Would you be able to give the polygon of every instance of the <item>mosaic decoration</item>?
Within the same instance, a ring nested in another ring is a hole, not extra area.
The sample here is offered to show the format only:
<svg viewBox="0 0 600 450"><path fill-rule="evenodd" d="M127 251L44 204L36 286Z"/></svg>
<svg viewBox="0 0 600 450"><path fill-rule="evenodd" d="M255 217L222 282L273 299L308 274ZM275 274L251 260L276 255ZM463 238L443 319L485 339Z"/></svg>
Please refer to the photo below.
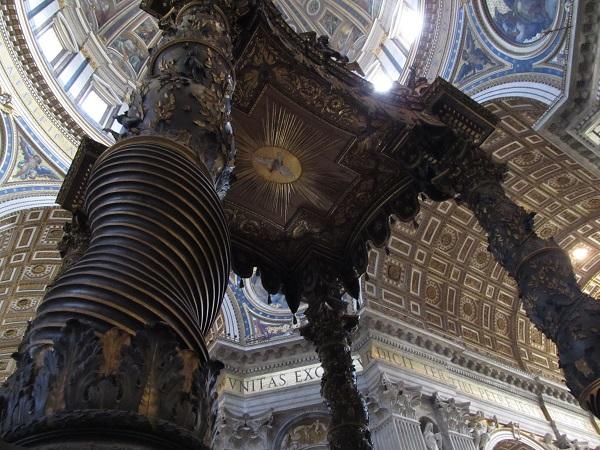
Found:
<svg viewBox="0 0 600 450"><path fill-rule="evenodd" d="M87 0L89 10L93 11L93 14L97 28L100 29L109 22L117 15L126 8L136 3L132 0ZM89 12L87 17L90 17Z"/></svg>
<svg viewBox="0 0 600 450"><path fill-rule="evenodd" d="M515 44L528 44L536 41L544 37L544 32L551 28L558 13L558 0L486 0L485 3L491 20L499 34L508 41Z"/></svg>
<svg viewBox="0 0 600 450"><path fill-rule="evenodd" d="M58 271L61 261L57 246L63 235L63 226L71 214L60 209L36 208L6 216L0 220L0 382L5 380L14 368L14 361L10 356L16 349L27 325L27 321L31 319L44 294L45 289Z"/></svg>
<svg viewBox="0 0 600 450"><path fill-rule="evenodd" d="M62 178L51 168L46 164L44 160L25 139L21 138L19 140L19 159L15 167L11 176L11 181L51 180L58 180Z"/></svg>
<svg viewBox="0 0 600 450"><path fill-rule="evenodd" d="M136 34L147 44L156 36L159 31L154 19L149 17L140 24L134 31L135 35Z"/></svg>
<svg viewBox="0 0 600 450"><path fill-rule="evenodd" d="M148 56L148 51L145 45L137 37L127 34L119 36L111 45L111 47L124 57L134 71L133 74L138 74L142 68Z"/></svg>
<svg viewBox="0 0 600 450"><path fill-rule="evenodd" d="M238 336L228 336L228 338L240 343L248 345L264 342L268 340L288 337L297 334L297 325L294 325L294 319L285 300L285 296L281 293L269 295L263 286L259 275L255 273L251 278L242 280L233 274L230 280L228 292L232 301L232 305L241 319ZM215 336L220 335L225 335L225 326L218 330L213 326ZM296 314L298 323L302 321L303 313Z"/></svg>
<svg viewBox="0 0 600 450"><path fill-rule="evenodd" d="M256 273L246 282L248 283L247 292L249 297L263 304L275 309L282 309L289 314L287 304L285 301L285 296L281 293L269 295L262 285L261 278Z"/></svg>
<svg viewBox="0 0 600 450"><path fill-rule="evenodd" d="M466 32L465 40L458 71L454 81L459 83L477 74L495 66L495 65L492 59L475 40L470 29Z"/></svg>

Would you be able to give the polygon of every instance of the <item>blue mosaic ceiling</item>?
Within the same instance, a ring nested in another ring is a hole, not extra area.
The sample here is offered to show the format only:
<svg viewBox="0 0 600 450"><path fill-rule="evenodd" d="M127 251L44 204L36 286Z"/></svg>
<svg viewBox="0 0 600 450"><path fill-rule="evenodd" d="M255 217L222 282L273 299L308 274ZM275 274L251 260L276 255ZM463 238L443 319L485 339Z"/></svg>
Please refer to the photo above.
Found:
<svg viewBox="0 0 600 450"><path fill-rule="evenodd" d="M486 0L485 2L487 11L492 22L498 32L502 36L508 41L517 44L526 44L534 42L544 37L545 33L552 27L558 15L558 0Z"/></svg>
<svg viewBox="0 0 600 450"><path fill-rule="evenodd" d="M441 74L478 101L483 102L506 96L521 96L533 99L551 106L560 100L567 74L567 64L571 43L570 33L572 17L570 2L559 4L558 0L487 0L479 2L462 3L456 10L456 25L450 48L450 55Z"/></svg>

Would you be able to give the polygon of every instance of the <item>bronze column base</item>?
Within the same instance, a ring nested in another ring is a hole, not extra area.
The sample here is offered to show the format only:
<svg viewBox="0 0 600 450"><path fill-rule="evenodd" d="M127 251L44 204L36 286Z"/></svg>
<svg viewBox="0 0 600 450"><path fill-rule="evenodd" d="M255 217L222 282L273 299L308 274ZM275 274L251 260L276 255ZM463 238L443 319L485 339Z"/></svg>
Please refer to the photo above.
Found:
<svg viewBox="0 0 600 450"><path fill-rule="evenodd" d="M0 432L4 440L26 448L73 450L94 449L160 450L205 449L216 416L214 387L221 363L206 360L193 351L182 349L176 335L164 324L153 325L132 336L116 327L100 334L79 321L70 320L54 345L36 348L32 354L19 353L17 370L0 391Z"/></svg>
<svg viewBox="0 0 600 450"><path fill-rule="evenodd" d="M230 237L219 195L225 192L234 154L230 117L233 80L229 16L223 9L232 3L207 0L144 1L144 6L158 17L163 34L151 56L147 75L133 95L129 111L118 117L126 130L117 144L101 153L79 190L85 193L81 211L77 213L64 248L60 248L67 266L49 289L25 337L19 353L17 370L0 393L0 436L10 442L35 448L201 449L211 433L213 389L217 366L210 362L203 338L217 317L226 288L230 269Z"/></svg>

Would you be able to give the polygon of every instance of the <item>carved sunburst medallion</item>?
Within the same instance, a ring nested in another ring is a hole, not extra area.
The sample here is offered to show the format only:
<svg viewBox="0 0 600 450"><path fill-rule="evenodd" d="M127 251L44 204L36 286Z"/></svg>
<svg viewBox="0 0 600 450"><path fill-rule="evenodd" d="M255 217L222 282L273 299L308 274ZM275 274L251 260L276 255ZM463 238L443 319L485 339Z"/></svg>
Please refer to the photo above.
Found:
<svg viewBox="0 0 600 450"><path fill-rule="evenodd" d="M351 186L356 174L338 162L338 157L353 143L354 137L319 119L282 96L275 90L267 89L258 99L250 114L234 122L236 139L236 180L228 196L229 200L242 206L253 204L261 214L284 227L300 208L307 208L323 216L332 210L337 199ZM241 113L236 111L233 117L239 119Z"/></svg>
<svg viewBox="0 0 600 450"><path fill-rule="evenodd" d="M264 146L256 150L252 157L252 165L255 171L261 176L268 181L281 184L292 183L300 177L302 173L302 165L296 156L284 148L271 146Z"/></svg>

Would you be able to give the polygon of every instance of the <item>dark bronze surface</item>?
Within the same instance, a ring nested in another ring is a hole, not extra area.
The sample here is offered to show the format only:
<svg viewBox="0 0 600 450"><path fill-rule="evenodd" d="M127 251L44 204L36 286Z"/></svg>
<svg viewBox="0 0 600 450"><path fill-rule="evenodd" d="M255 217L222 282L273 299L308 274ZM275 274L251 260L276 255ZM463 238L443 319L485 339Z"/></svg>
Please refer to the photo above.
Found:
<svg viewBox="0 0 600 450"><path fill-rule="evenodd" d="M104 333L97 333L86 324L71 319L62 331L54 345L41 348L32 355L23 349L17 355L17 371L0 391L0 432L5 440L26 448L61 449L109 448L156 450L163 449L206 449L203 442L210 439L210 434L215 418L214 387L221 364L213 361L206 361L203 356L181 347L176 336L168 326L160 324L141 330L134 336L118 328L113 328Z"/></svg>
<svg viewBox="0 0 600 450"><path fill-rule="evenodd" d="M439 78L430 85L414 78L385 95L375 95L370 84L352 71L358 68L312 33L293 32L270 1L145 0L141 7L157 17L164 35L151 55L148 75L134 95L129 110L118 118L126 129L119 143L106 151L85 142L60 196L62 204L76 214L62 249L66 266L46 297L26 337L18 369L0 395L6 411L0 426L9 440L33 446L53 440L70 449L66 431L90 428L80 439L96 439L99 430L114 423L128 438L124 448L155 448L169 432L185 441L179 449L198 444L210 427L211 383L202 378L203 391L191 394L190 364L200 373L208 363L203 338L217 314L229 274L229 237L231 233L233 270L245 278L258 266L264 287L270 293L283 292L293 313L302 301L309 303L303 335L315 344L325 371L321 390L333 414L329 436L331 449L372 449L365 405L357 390L350 352L350 334L358 319L347 315L341 293L359 294L358 279L366 269L368 244L385 245L390 233L390 214L407 222L419 211L417 196L421 191L437 201L456 198L470 207L489 236L490 250L518 283L527 314L557 344L568 385L587 408L599 415L600 356L597 344L600 304L579 291L568 258L553 241L544 241L533 233L533 217L507 198L501 186L504 171L478 149L497 121L489 112ZM141 385L152 386L149 391L123 384L121 392L137 396L123 412L113 390L122 369L147 374ZM164 321L165 335L150 343L147 325ZM164 419L166 434L149 431L147 424ZM156 389L164 377L178 392ZM114 347L113 336L131 340ZM232 137L237 132L237 161ZM162 363L149 356L151 346ZM139 447L130 433L140 433ZM230 176L237 165L237 181ZM74 335L82 344L74 348ZM218 199L227 193L223 207Z"/></svg>
<svg viewBox="0 0 600 450"><path fill-rule="evenodd" d="M346 314L347 304L342 299L343 289L338 281L324 276L318 276L305 294L310 303L305 315L309 322L301 328L301 335L314 344L324 371L321 381L321 393L331 412L328 435L330 450L373 450L369 426L368 411L364 400L357 387L351 351L351 335L358 324L358 316Z"/></svg>
<svg viewBox="0 0 600 450"><path fill-rule="evenodd" d="M128 112L118 117L125 129L118 143L106 149L85 139L61 192L60 202L75 214L60 248L65 266L47 292L17 354L17 369L0 392L0 434L7 440L30 448L83 448L92 443L98 448L163 449L201 449L212 429L215 365L209 361L204 338L218 314L230 272L230 237L217 190L227 189L233 156L232 135L229 119L233 82L229 25L221 5L211 1L179 2L161 21L163 35L153 54L149 74L134 95Z"/></svg>
<svg viewBox="0 0 600 450"><path fill-rule="evenodd" d="M437 143L438 151L424 160L418 170L430 174L429 182L424 185L425 192L445 195L454 198L471 209L488 237L489 249L496 259L517 282L520 297L527 314L537 328L556 344L567 385L583 406L600 418L600 404L598 399L600 372L600 348L599 344L600 302L582 292L577 283L569 257L552 238L542 240L534 231L534 213L526 211L505 195L502 184L507 168L497 164L478 147L478 142L457 127L455 131L448 130L429 137Z"/></svg>

